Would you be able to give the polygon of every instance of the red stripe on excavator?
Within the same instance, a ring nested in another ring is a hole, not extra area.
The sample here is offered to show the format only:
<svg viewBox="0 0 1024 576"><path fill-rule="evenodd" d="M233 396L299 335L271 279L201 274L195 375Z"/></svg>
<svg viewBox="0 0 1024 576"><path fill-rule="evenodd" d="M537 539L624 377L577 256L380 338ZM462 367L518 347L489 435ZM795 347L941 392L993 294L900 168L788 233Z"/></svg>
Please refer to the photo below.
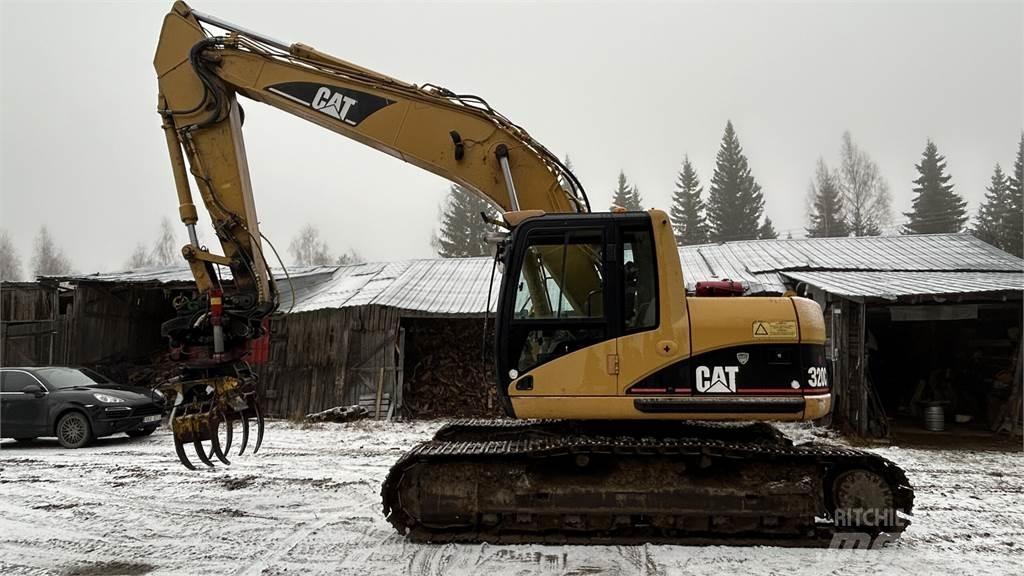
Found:
<svg viewBox="0 0 1024 576"><path fill-rule="evenodd" d="M687 388L677 388L670 392L664 388L629 388L626 393L639 394L671 394L690 393L691 390Z"/></svg>

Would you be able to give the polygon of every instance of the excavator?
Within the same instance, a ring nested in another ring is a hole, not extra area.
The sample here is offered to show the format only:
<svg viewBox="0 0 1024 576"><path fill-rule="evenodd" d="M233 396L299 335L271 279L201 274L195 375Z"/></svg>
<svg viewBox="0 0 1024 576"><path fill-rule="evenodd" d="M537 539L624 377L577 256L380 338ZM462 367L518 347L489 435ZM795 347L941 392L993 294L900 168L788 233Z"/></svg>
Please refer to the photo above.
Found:
<svg viewBox="0 0 1024 576"><path fill-rule="evenodd" d="M206 465L229 462L232 427L241 421L243 453L251 420L257 423L256 451L264 433L255 375L246 362L247 343L266 334L266 320L278 308L279 292L258 220L242 132L244 117L238 97L269 105L457 183L501 209L494 261L502 272L494 322L497 397L507 419L451 421L395 462L381 488L386 520L413 541L604 543L661 542L816 545L845 530L897 536L909 524L914 490L898 465L870 452L818 443L794 444L768 421L804 422L828 416L832 404L822 309L812 300L799 297L700 297L687 295L670 220L663 210L594 212L578 179L554 154L479 97L428 84L412 85L300 44L283 42L193 9L179 0L165 16L154 61L159 87L158 107L169 152L181 219L191 239L182 251L195 279L195 294L175 300L176 315L162 327L183 374L165 386L176 394L170 423L179 460L192 469L186 446ZM207 211L223 253L217 254L200 244L189 172Z"/></svg>

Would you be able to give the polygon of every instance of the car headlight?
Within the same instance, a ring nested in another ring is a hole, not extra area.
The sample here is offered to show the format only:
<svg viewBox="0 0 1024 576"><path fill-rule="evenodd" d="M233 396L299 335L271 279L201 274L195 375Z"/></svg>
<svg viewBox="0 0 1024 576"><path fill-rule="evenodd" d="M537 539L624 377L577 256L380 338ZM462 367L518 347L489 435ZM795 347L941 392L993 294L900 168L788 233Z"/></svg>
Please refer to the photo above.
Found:
<svg viewBox="0 0 1024 576"><path fill-rule="evenodd" d="M92 395L99 401L105 403L123 403L124 401L123 399L113 396L101 393L97 393Z"/></svg>

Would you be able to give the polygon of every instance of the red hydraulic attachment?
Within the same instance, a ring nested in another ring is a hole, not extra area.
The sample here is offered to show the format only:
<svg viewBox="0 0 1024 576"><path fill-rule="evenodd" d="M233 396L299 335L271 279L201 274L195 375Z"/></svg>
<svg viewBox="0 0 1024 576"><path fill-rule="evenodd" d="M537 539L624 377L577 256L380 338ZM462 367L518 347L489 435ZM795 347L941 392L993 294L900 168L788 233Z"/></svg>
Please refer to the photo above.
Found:
<svg viewBox="0 0 1024 576"><path fill-rule="evenodd" d="M744 292L744 288L740 282L726 279L722 280L706 281L697 282L695 286L695 296L701 296L715 297L722 296L742 296Z"/></svg>

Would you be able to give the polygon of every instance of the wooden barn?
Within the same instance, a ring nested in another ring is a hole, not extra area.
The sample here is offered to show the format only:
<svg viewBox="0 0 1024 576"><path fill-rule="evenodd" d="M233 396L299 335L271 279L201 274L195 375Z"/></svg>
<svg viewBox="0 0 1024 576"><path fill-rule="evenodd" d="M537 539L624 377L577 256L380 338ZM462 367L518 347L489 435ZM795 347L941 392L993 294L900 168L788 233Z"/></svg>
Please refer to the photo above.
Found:
<svg viewBox="0 0 1024 576"><path fill-rule="evenodd" d="M985 435L994 430L1017 429L1020 422L1020 358L1024 261L964 233L843 238L814 238L733 242L679 248L687 285L706 279L727 278L744 283L748 295L774 295L794 293L815 299L823 308L828 332L834 400L832 419L840 427L866 437L914 436L924 428L926 411L938 419L931 427L954 433Z"/></svg>
<svg viewBox="0 0 1024 576"><path fill-rule="evenodd" d="M376 416L477 416L495 413L489 347L484 355L482 347L492 343L484 321L491 267L489 258L449 260L439 259L289 269L289 276L277 272L282 304L270 321L271 336L254 344L250 359L260 377L261 394L268 414L292 418L342 405L362 404ZM174 267L45 279L31 283L4 283L3 288L4 365L62 364L91 366L119 381L150 385L174 372L160 333L160 325L174 314L171 302L176 295L194 291L188 269Z"/></svg>

